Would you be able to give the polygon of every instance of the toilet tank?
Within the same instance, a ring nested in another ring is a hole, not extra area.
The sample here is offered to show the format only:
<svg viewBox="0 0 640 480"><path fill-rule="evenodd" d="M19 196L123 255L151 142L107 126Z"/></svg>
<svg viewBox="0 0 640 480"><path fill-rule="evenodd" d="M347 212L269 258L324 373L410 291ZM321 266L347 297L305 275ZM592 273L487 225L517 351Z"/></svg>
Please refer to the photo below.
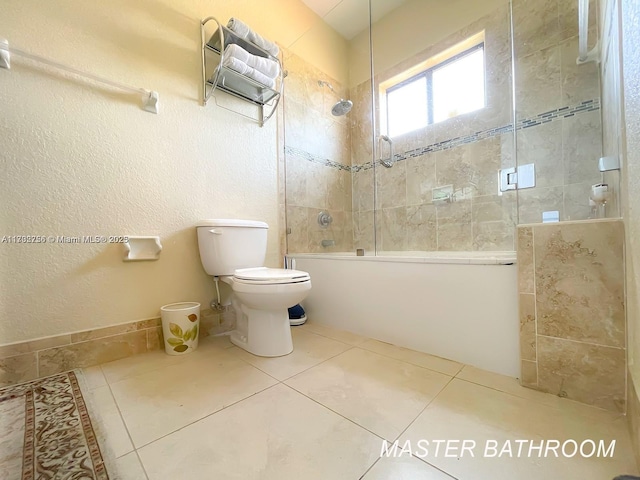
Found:
<svg viewBox="0 0 640 480"><path fill-rule="evenodd" d="M235 269L259 267L263 266L266 254L268 225L264 222L234 219L212 219L200 221L196 226L200 256L204 268L207 273L214 276L233 275Z"/></svg>

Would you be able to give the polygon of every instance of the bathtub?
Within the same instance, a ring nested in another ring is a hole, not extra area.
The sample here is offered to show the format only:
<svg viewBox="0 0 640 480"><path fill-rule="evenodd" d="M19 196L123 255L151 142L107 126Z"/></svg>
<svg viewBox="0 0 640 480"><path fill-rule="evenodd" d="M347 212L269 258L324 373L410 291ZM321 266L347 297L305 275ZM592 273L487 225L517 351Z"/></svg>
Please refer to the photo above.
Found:
<svg viewBox="0 0 640 480"><path fill-rule="evenodd" d="M310 321L340 329L400 346L428 353L513 377L519 376L519 328L516 259L515 252L387 252L378 256L356 256L350 253L320 254L291 254L287 256L288 263L295 263L295 268L309 272L312 280L312 290L303 304Z"/></svg>

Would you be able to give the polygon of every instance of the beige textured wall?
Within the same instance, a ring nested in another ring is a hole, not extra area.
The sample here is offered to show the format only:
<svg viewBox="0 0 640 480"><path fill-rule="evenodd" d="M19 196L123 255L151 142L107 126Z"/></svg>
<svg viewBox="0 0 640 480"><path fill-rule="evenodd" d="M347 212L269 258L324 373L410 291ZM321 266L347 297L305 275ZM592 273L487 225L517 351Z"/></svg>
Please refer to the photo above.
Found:
<svg viewBox="0 0 640 480"><path fill-rule="evenodd" d="M211 104L205 108L199 106L199 19L212 14L224 22L233 15L243 19L264 35L289 47L317 24L319 18L298 0L279 0L239 2L146 0L109 2L5 0L0 18L0 31L14 46L107 78L161 92L161 110L158 116L141 111L137 96L118 93L15 57L11 71L0 71L0 128L2 144L0 151L0 235L160 235L164 249L158 262L123 263L120 245L0 245L0 344L154 317L162 304L191 299L207 304L213 295L212 283L201 267L193 223L208 217L236 217L265 220L271 225L267 263L279 265L276 123L274 119L263 128ZM295 47L311 55L319 46L309 43ZM345 66L325 65L324 69L338 71ZM328 59L318 55L319 64Z"/></svg>
<svg viewBox="0 0 640 480"><path fill-rule="evenodd" d="M636 392L640 391L640 196L640 135L640 89L637 82L640 77L640 6L636 1L622 0L620 4L620 14L622 29L622 56L624 112L623 133L627 145L623 151L622 180L622 209L626 230L626 269L628 308L628 326L629 368Z"/></svg>

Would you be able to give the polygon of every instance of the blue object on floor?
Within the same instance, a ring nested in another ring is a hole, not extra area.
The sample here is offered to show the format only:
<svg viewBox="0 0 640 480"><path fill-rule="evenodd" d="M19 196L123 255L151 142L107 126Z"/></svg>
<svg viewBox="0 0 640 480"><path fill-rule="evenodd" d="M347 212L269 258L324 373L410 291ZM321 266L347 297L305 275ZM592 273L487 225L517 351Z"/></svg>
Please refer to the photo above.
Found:
<svg viewBox="0 0 640 480"><path fill-rule="evenodd" d="M288 309L289 314L289 318L292 319L297 320L302 318L305 316L305 312L303 308L300 304L298 304Z"/></svg>
<svg viewBox="0 0 640 480"><path fill-rule="evenodd" d="M296 326L304 324L307 320L305 312L301 305L298 304L288 309L289 314L290 326Z"/></svg>

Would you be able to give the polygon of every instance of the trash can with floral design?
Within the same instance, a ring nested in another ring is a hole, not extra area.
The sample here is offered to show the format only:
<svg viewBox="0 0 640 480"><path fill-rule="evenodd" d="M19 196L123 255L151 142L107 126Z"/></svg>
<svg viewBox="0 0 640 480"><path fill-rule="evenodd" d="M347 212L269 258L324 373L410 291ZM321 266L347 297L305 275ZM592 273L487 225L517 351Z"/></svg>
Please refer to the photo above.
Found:
<svg viewBox="0 0 640 480"><path fill-rule="evenodd" d="M182 302L165 305L161 307L161 313L162 325L165 348L165 352L170 355L181 355L189 353L197 349L198 341L200 318L200 303L194 302Z"/></svg>

